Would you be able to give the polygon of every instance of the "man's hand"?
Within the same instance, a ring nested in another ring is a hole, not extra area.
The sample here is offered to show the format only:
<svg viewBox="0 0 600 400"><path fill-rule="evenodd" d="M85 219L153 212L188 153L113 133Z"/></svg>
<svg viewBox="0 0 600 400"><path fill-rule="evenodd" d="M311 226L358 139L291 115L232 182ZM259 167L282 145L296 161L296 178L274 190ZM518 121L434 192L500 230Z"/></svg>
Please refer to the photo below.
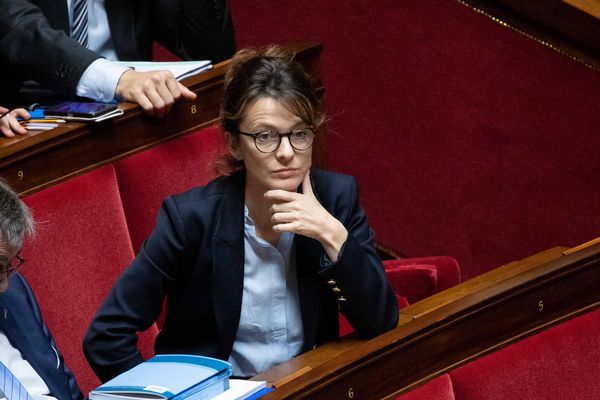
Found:
<svg viewBox="0 0 600 400"><path fill-rule="evenodd" d="M189 101L194 101L197 95L176 80L170 71L157 71L141 72L133 70L127 70L121 76L116 89L116 96L123 98L123 100L139 104L148 115L162 117L168 114L174 102L182 98Z"/></svg>
<svg viewBox="0 0 600 400"><path fill-rule="evenodd" d="M4 136L9 137L14 137L15 133L23 135L27 133L27 129L19 124L21 123L15 118L20 117L24 119L29 119L30 115L25 109L21 108L15 109L11 111L4 107L0 107L0 115L2 116L0 119L0 131Z"/></svg>
<svg viewBox="0 0 600 400"><path fill-rule="evenodd" d="M339 252L347 237L348 233L343 224L330 214L319 202L314 195L310 181L308 172L302 183L302 193L291 192L283 190L270 190L265 193L265 197L274 203L270 208L273 230L277 232L291 232L319 240L330 260L337 260Z"/></svg>

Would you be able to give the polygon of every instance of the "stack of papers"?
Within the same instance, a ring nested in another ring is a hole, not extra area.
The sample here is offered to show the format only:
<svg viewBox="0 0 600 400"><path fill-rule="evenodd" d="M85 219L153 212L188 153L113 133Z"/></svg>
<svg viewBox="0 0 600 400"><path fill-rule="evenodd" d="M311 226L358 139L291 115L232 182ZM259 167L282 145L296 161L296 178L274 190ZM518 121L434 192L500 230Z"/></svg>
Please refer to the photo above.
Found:
<svg viewBox="0 0 600 400"><path fill-rule="evenodd" d="M137 71L144 72L160 70L167 70L171 72L178 81L206 70L212 68L212 63L208 60L204 60L202 61L188 61L166 62L149 62L127 61L120 61L116 63L122 66L133 68Z"/></svg>

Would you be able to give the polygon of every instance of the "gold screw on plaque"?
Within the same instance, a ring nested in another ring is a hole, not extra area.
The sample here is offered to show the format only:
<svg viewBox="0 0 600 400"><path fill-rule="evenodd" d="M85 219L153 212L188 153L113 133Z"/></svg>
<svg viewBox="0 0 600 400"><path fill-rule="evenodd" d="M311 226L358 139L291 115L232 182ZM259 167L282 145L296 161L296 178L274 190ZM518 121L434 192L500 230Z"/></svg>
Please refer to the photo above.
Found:
<svg viewBox="0 0 600 400"><path fill-rule="evenodd" d="M196 114L197 112L197 108L195 104L191 106L190 111L191 109L191 114Z"/></svg>
<svg viewBox="0 0 600 400"><path fill-rule="evenodd" d="M544 307L543 300L540 300L538 303L538 307L539 311L542 311Z"/></svg>
<svg viewBox="0 0 600 400"><path fill-rule="evenodd" d="M351 399L354 397L354 393L353 388L349 388L348 391L348 398Z"/></svg>
<svg viewBox="0 0 600 400"><path fill-rule="evenodd" d="M23 180L24 176L24 174L22 170L19 170L17 176L18 174L18 179L21 180Z"/></svg>

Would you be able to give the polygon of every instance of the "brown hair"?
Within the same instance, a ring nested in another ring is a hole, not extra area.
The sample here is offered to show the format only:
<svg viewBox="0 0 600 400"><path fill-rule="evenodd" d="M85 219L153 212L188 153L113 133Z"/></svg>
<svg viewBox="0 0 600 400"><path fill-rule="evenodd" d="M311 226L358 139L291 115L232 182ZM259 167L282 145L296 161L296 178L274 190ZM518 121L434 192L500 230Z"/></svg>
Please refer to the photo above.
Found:
<svg viewBox="0 0 600 400"><path fill-rule="evenodd" d="M319 106L319 99L312 86L309 78L300 65L293 61L293 53L287 49L276 45L272 45L263 49L244 49L237 52L233 57L228 71L225 76L225 85L223 102L220 113L221 127L235 140L239 139L238 131L240 122L244 116L247 108L260 98L271 98L281 102L284 107L308 124L318 130L324 119ZM227 155L218 165L219 172L227 174L243 167L243 161L234 159L231 155Z"/></svg>

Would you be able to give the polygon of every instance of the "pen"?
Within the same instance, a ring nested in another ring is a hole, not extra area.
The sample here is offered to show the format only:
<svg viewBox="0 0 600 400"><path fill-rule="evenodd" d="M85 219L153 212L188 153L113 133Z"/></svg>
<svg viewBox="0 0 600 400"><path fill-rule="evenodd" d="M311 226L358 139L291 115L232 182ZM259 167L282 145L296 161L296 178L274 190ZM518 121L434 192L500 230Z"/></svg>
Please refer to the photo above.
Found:
<svg viewBox="0 0 600 400"><path fill-rule="evenodd" d="M42 123L46 122L51 123L64 123L67 121L63 119L28 119L30 120L25 120L22 122L37 123Z"/></svg>

